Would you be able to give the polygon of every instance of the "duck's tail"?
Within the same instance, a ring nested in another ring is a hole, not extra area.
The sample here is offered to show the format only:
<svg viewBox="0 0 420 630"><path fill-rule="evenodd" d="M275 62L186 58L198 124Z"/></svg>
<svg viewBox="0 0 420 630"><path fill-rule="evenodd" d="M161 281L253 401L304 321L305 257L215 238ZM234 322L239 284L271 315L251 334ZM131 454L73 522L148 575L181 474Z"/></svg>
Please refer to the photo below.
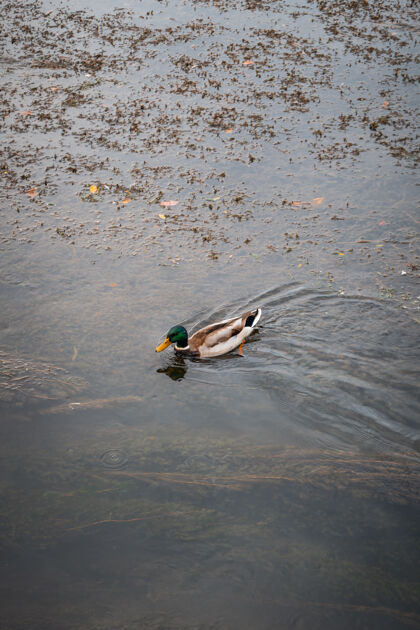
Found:
<svg viewBox="0 0 420 630"><path fill-rule="evenodd" d="M245 323L245 327L251 327L251 328L255 327L259 320L260 320L262 312L260 308L258 308L248 316Z"/></svg>

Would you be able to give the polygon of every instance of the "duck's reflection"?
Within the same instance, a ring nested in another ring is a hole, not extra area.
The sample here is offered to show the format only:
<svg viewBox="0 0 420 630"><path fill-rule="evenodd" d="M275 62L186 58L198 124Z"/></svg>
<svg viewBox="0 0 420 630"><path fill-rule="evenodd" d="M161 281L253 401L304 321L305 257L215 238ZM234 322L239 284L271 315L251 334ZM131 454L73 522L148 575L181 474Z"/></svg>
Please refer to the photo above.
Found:
<svg viewBox="0 0 420 630"><path fill-rule="evenodd" d="M164 373L174 381L178 381L183 379L187 371L188 367L186 363L185 358L181 356L175 355L169 359L166 367L164 367L157 369L157 373Z"/></svg>

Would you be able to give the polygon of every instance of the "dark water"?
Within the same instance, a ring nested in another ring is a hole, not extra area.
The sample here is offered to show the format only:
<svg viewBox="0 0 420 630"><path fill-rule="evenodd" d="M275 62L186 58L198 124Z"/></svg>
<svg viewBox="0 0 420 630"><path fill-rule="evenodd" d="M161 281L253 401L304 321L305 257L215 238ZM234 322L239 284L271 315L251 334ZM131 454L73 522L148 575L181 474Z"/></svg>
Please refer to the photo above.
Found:
<svg viewBox="0 0 420 630"><path fill-rule="evenodd" d="M0 621L4 629L172 630L387 629L420 627L419 546L419 304L414 132L416 23L412 4L385 2L367 8L350 3L216 2L71 3L1 3L7 35L0 68L4 71L0 278ZM258 306L264 315L243 351L207 360L188 360L153 350L173 323L183 323L189 331ZM159 206L160 200L178 200L177 206ZM98 197L88 189L98 183Z"/></svg>
<svg viewBox="0 0 420 630"><path fill-rule="evenodd" d="M203 280L201 310L193 307L196 284L183 277L184 310L192 314L184 323L192 328L259 303L265 317L244 348L244 358L234 354L212 360L194 361L154 353L154 346L172 315L149 318L160 300L154 290L141 296L133 289L102 312L99 333L92 324L76 329L77 313L67 314L67 326L76 341L65 340L71 354L78 343L77 369L67 362L70 372L84 379L86 390L53 400L31 399L22 388L4 408L1 439L4 446L1 463L4 486L2 589L3 614L10 627L279 628L381 628L412 627L417 612L418 432L415 321L395 305L371 298L339 295L293 282L222 303L216 277ZM58 315L50 311L51 325L44 328L53 346L65 342L51 334ZM85 321L92 321L99 298L83 306ZM135 329L121 324L121 309L136 321ZM150 325L148 333L131 352L132 340ZM35 310L30 318L36 332L39 315ZM208 294L219 293L212 309ZM17 325L9 322L10 340ZM165 297L170 312L172 296ZM165 269L158 285L164 286Z"/></svg>

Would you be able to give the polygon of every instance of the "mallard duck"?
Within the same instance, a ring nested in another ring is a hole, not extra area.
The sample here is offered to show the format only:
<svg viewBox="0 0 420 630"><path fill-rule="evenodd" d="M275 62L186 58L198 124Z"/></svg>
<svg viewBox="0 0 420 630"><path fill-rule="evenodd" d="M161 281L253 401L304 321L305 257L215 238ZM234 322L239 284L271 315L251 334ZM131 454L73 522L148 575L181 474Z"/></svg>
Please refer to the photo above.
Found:
<svg viewBox="0 0 420 630"><path fill-rule="evenodd" d="M261 309L257 308L256 310L247 312L241 316L214 323L201 329L195 333L189 338L187 331L183 326L179 325L172 327L169 331L164 341L156 347L156 352L161 352L171 344L175 344L174 348L176 353L182 355L202 358L219 356L227 353L239 346L239 353L242 354L242 349L245 339L249 336L261 317Z"/></svg>

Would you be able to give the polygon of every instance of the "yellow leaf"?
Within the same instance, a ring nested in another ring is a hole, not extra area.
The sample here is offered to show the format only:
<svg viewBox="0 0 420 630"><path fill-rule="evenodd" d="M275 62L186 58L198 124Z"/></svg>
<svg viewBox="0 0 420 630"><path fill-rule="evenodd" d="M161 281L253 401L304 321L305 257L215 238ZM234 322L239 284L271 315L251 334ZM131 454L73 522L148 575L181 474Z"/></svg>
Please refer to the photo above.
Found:
<svg viewBox="0 0 420 630"><path fill-rule="evenodd" d="M338 255L340 256L344 256L345 254L341 252L337 252Z"/></svg>
<svg viewBox="0 0 420 630"><path fill-rule="evenodd" d="M94 194L98 192L98 187L95 185L91 185L89 189L92 194Z"/></svg>
<svg viewBox="0 0 420 630"><path fill-rule="evenodd" d="M324 197L316 197L318 198L314 198L311 203L313 204L311 205L319 205L324 201Z"/></svg>
<svg viewBox="0 0 420 630"><path fill-rule="evenodd" d="M163 214L159 214L158 216L162 219L164 219L162 220L166 219L166 216Z"/></svg>
<svg viewBox="0 0 420 630"><path fill-rule="evenodd" d="M298 266L299 269L302 265L302 263L300 263L296 266Z"/></svg>
<svg viewBox="0 0 420 630"><path fill-rule="evenodd" d="M72 359L72 361L75 361L77 357L78 353L78 350L75 346L74 349Z"/></svg>

